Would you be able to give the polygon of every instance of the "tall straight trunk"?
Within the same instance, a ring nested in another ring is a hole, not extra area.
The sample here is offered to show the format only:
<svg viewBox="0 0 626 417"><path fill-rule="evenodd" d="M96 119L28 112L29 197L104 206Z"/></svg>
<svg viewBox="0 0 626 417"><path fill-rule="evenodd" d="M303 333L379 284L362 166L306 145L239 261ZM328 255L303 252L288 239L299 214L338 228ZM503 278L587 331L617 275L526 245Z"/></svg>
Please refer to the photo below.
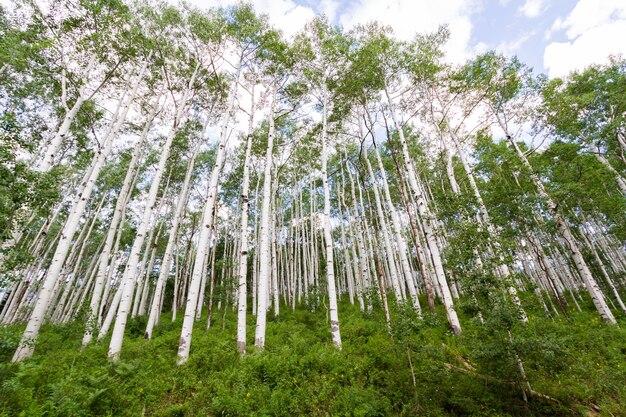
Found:
<svg viewBox="0 0 626 417"><path fill-rule="evenodd" d="M258 263L259 253L258 247L259 237L259 199L259 189L261 176L257 174L257 183L255 189L255 194L254 198L255 204L255 212L253 236L254 241L253 241L255 250L253 258L252 267L252 315L256 317L257 307L258 283L259 261Z"/></svg>
<svg viewBox="0 0 626 417"><path fill-rule="evenodd" d="M249 185L250 158L253 134L252 136L254 108L254 88L252 88L252 102L250 114L245 154L243 168L243 180L241 196L241 212L240 235L240 255L238 261L238 310L237 333L237 348L241 354L245 354L246 350L246 323L247 301L247 288L248 232Z"/></svg>
<svg viewBox="0 0 626 417"><path fill-rule="evenodd" d="M215 276L215 271L216 251L218 243L218 230L214 227L213 241L213 245L211 250L210 271L209 276L211 277L209 285L210 288L209 293L209 298L207 320L206 329L209 330L211 325L212 317L213 302L213 297L214 289L216 281Z"/></svg>
<svg viewBox="0 0 626 417"><path fill-rule="evenodd" d="M177 240L178 230L182 221L187 202L190 189L191 179L195 164L196 159L200 149L206 128L207 124L205 124L201 137L194 149L190 160L188 164L185 176L169 233L168 241L166 247L161 263L157 280L155 285L153 301L150 308L150 312L144 336L147 339L151 339L153 328L160 313L160 308L163 290L170 272L175 244Z"/></svg>
<svg viewBox="0 0 626 417"><path fill-rule="evenodd" d="M209 263L208 259L205 259L200 285L198 293L198 297L195 320L200 320L203 306L205 298L207 274L207 271L209 267ZM213 267L215 260L215 253L217 245L218 229L217 221L218 217L214 214L219 211L219 202L216 202L214 209L213 221L211 234L213 243L211 257L211 267ZM207 326L207 331L210 326L210 314L209 314ZM223 255L224 260L226 260L226 252Z"/></svg>
<svg viewBox="0 0 626 417"><path fill-rule="evenodd" d="M486 226L489 234L492 238L491 241L497 253L495 254L500 262L496 269L502 278L508 279L510 275L510 271L508 265L504 262L500 253L501 248L498 234L496 229L491 220L487 209L475 179L474 173L467 160L455 132L448 130L452 139L458 155L469 181L472 192L479 206L480 214L478 217L482 224ZM517 290L514 285L509 285L508 290L515 305L517 307L520 318L523 322L527 322L528 318L521 304L521 302L517 294ZM444 143L447 141L441 139Z"/></svg>
<svg viewBox="0 0 626 417"><path fill-rule="evenodd" d="M446 309L447 318L454 334L461 335L461 327L452 298L444 270L439 247L434 232L435 228L432 222L432 216L419 185L413 162L410 156L405 136L401 125L399 124L392 101L386 88L385 89L385 94L390 107L390 112L394 126L398 132L404 161L409 184L417 203L417 207L422 221L424 235L430 251L431 257L442 295L442 300Z"/></svg>
<svg viewBox="0 0 626 417"><path fill-rule="evenodd" d="M100 342L107 334L113 321L117 311L121 298L123 290L123 282L119 282L119 285L115 289L115 293L114 293L106 315L99 330L98 336L97 338Z"/></svg>
<svg viewBox="0 0 626 417"><path fill-rule="evenodd" d="M378 279L377 280L382 302L385 315L385 318L388 332L391 333L391 321L389 309L387 300L386 291L385 287L382 281L383 274L380 260L377 255L375 260L377 264L378 273L377 275ZM371 244L373 244L373 252L377 254L379 253L378 246L378 242L374 234L372 238Z"/></svg>
<svg viewBox="0 0 626 417"><path fill-rule="evenodd" d="M416 311L421 314L421 308L413 279L413 271L409 263L408 257L408 253L405 241L402 235L402 228L398 214L392 200L388 184L387 175L381 159L379 151L376 145L374 147L374 151L378 164L378 168L382 178L383 188L388 208L390 215L398 249L398 253L404 274L406 285L413 302L413 305Z"/></svg>
<svg viewBox="0 0 626 417"><path fill-rule="evenodd" d="M409 218L409 222L413 233L413 240L417 255L418 261L418 265L428 302L430 312L435 312L435 291L433 287L432 273L427 258L421 238L420 229L418 229L418 220L415 215L410 197L408 195L405 184L406 179L402 177L402 173L395 148L390 147L392 157L398 176L398 184L402 201ZM388 131L388 138L390 136Z"/></svg>
<svg viewBox="0 0 626 417"><path fill-rule="evenodd" d="M182 222L189 195L191 180L196 159L200 150L208 122L208 115L207 120L202 131L201 138L195 146L187 167L187 169L174 214L171 227L169 232L169 236L159 271L159 275L154 288L154 296L152 302L144 336L147 340L152 337L152 331L161 311L162 294L172 265L172 258L181 221Z"/></svg>
<svg viewBox="0 0 626 417"><path fill-rule="evenodd" d="M241 70L241 60L240 58L230 93L223 123L221 129L215 164L212 171L209 183L209 194L203 209L203 222L200 228L197 251L188 291L181 335L179 342L177 364L184 364L189 356L192 333L194 324L201 277L208 247L215 206L217 199L217 186L225 154L226 142L228 138L228 129L230 121L234 116L234 106L239 84L239 78Z"/></svg>
<svg viewBox="0 0 626 417"><path fill-rule="evenodd" d="M565 240L566 248L573 260L577 271L579 273L596 308L603 320L612 324L617 324L615 319L607 304L604 296L597 282L591 273L578 246L578 244L569 227L559 211L559 205L554 202L528 160L508 131L505 122L496 114L501 128L503 129L509 142L528 171L531 178L541 198L547 203L552 217L562 238Z"/></svg>
<svg viewBox="0 0 626 417"><path fill-rule="evenodd" d="M143 147L149 130L158 110L158 106L156 102L149 114L143 130L136 145L135 145L123 183L119 193L113 213L113 216L105 239L105 243L99 260L98 267L89 308L86 327L82 342L83 347L87 345L91 342L94 329L97 324L103 292L106 283L107 271L111 257L112 250L118 226L122 220L126 204L131 191ZM113 262L109 268L114 268ZM121 234L121 230L117 233Z"/></svg>
<svg viewBox="0 0 626 417"><path fill-rule="evenodd" d="M579 233L582 237L584 242L589 249L592 253L596 262L602 273L618 304L623 312L626 314L626 306L623 301L611 277L607 271L604 264L601 259L595 246L585 234L583 230Z"/></svg>
<svg viewBox="0 0 626 417"><path fill-rule="evenodd" d="M341 171L342 177L342 185L341 190L338 190L339 201L340 225L341 240L344 260L344 267L346 275L346 283L347 291L349 296L350 304L354 304L354 276L358 272L358 267L354 269L354 275L353 273L348 247L350 246L354 252L354 245L348 243L345 231L344 222L344 217L342 207L346 208L343 196L344 183L343 174L343 167ZM358 261L355 256L354 260L355 266L358 265Z"/></svg>
<svg viewBox="0 0 626 417"><path fill-rule="evenodd" d="M549 285L556 299L558 304L565 315L568 315L567 306L567 302L562 290L562 284L552 265L541 245L537 241L535 237L532 233L527 233L527 239L529 246L529 248L534 256L536 264L541 268L542 274L537 273L544 276L550 285Z"/></svg>
<svg viewBox="0 0 626 417"><path fill-rule="evenodd" d="M116 115L120 116L113 120L103 140L102 148L99 148L88 171L90 172L86 181L82 186L82 190L74 203L64 227L58 244L47 274L39 293L31 317L23 334L19 345L11 361L18 362L33 355L34 349L34 343L38 336L39 330L44 320L52 293L66 260L73 238L102 168L108 155L111 151L114 138L124 122L127 111L123 110L121 115L119 111L124 99L120 99ZM143 69L135 80L133 90L129 102L133 100L139 82L143 76Z"/></svg>
<svg viewBox="0 0 626 417"><path fill-rule="evenodd" d="M277 223L277 218L276 213L278 212L276 195L278 191L278 172L276 172L273 181L272 203L271 207L272 219L271 237L270 244L272 270L271 272L272 288L273 308L275 317L279 315L279 298L278 275L277 263L278 263L276 243L278 239L276 223Z"/></svg>
<svg viewBox="0 0 626 417"><path fill-rule="evenodd" d="M88 227L84 227L73 246L75 248L80 247L80 249L75 257L69 256L66 262L66 267L73 265L72 271L69 274L69 279L65 284L60 297L57 302L52 301L50 311L54 311L51 317L52 322L58 322L62 317L66 301L79 276L80 269L87 244L90 240L92 232L100 213L106 199L107 195L103 194L102 198L93 212L88 213L87 218L92 217ZM97 259L96 255L93 259Z"/></svg>
<svg viewBox="0 0 626 417"><path fill-rule="evenodd" d="M86 90L86 84L81 88L79 89L78 96L71 109L68 109L61 124L54 137L50 141L47 147L44 155L37 165L36 170L43 172L47 172L51 167L59 149L64 139L69 132L70 128L80 109L87 99ZM90 59L90 60L84 71L84 74L88 74L92 69L95 64L95 56Z"/></svg>
<svg viewBox="0 0 626 417"><path fill-rule="evenodd" d="M156 224L158 221L162 207L166 199L167 191L169 187L169 177L168 179L168 183L165 188L158 207L155 211L155 217L145 245L143 257L139 265L137 281L137 291L135 291L134 300L132 303L131 318L134 319L137 315L140 301L145 284L149 279L154 260L154 258L158 243L158 239L161 232L161 226L156 230Z"/></svg>
<svg viewBox="0 0 626 417"><path fill-rule="evenodd" d="M122 256L120 249L121 240L124 228L126 216L126 210L132 193L129 191L126 195L124 202L122 204L122 208L116 234L115 241L111 254L110 266L106 272L105 270L103 281L105 283L97 315L97 322L99 326L102 322L103 316L105 308L110 296L110 291L115 283L118 267L121 263L120 260ZM136 169L129 190L133 190L139 177L139 170Z"/></svg>
<svg viewBox="0 0 626 417"><path fill-rule="evenodd" d="M326 91L324 90L322 96L323 105L322 122L322 138L321 171L324 194L324 208L323 215L324 237L326 248L326 267L329 302L330 323L332 340L337 348L341 350L341 341L338 312L337 299L335 284L333 256L333 243L330 219L330 189L328 181L327 164L328 157L327 142L327 100Z"/></svg>
<svg viewBox="0 0 626 417"><path fill-rule="evenodd" d="M259 268L258 283L257 306L257 318L255 332L255 347L262 350L265 346L266 320L268 301L268 289L269 285L271 260L270 247L270 221L272 217L270 212L271 206L271 189L272 181L271 177L273 165L273 144L275 132L274 117L276 94L275 86L271 93L271 103L269 115L269 128L265 162L260 227L259 245L257 246L259 253Z"/></svg>
<svg viewBox="0 0 626 417"><path fill-rule="evenodd" d="M94 264L94 268L92 269L88 279L83 281L82 287L80 293L80 297L77 301L73 299L70 303L70 308L69 308L63 321L66 322L77 316L78 312L81 310L85 300L89 293L92 285L95 278L96 268L97 265Z"/></svg>
<svg viewBox="0 0 626 417"><path fill-rule="evenodd" d="M402 292L398 278L396 266L393 257L393 250L388 228L387 222L384 215L377 182L372 169L370 162L366 154L364 158L372 183L372 189L374 193L374 200L377 214L379 219L380 229L383 239L384 248L386 255L389 272L389 276L396 298L396 303L400 304L405 301L404 293Z"/></svg>
<svg viewBox="0 0 626 417"><path fill-rule="evenodd" d="M366 275L362 287L362 291L365 296L367 292L371 287L371 282L376 279L376 275L377 267L374 260L373 253L373 249L371 243L372 229L368 223L363 196L363 192L364 188L360 180L360 174L356 176L357 187L359 198L359 204L363 222L363 229L365 232L366 240L369 246L370 256L365 258L370 260L370 264L368 270L372 272ZM368 205L371 211L372 206L368 199ZM371 308L371 304L369 304L367 308Z"/></svg>
<svg viewBox="0 0 626 417"><path fill-rule="evenodd" d="M364 311L364 307L363 292L367 282L369 282L370 278L369 256L368 251L365 246L363 238L364 234L361 225L361 221L366 222L364 214L360 214L359 209L360 206L356 196L354 180L350 166L346 163L346 169L349 179L353 211L352 218L355 230L352 235L356 235L356 239L359 253L360 280L357 280L357 295L361 310Z"/></svg>
<svg viewBox="0 0 626 417"><path fill-rule="evenodd" d="M159 162L152 181L141 223L138 229L129 257L128 263L121 284L123 290L108 351L109 358L114 361L119 360L127 319L130 312L135 286L140 253L144 242L147 229L151 223L153 213L161 180L174 138L179 128L184 124L188 110L188 101L192 92L193 86L201 65L197 64L175 112L173 124L162 147Z"/></svg>
<svg viewBox="0 0 626 417"><path fill-rule="evenodd" d="M105 242L101 242L98 249L92 258L87 268L83 274L81 274L81 281L80 286L74 290L72 296L65 306L60 317L61 322L63 323L67 322L69 316L70 316L78 297L84 298L83 293L90 287L94 277L99 256L97 255Z"/></svg>
<svg viewBox="0 0 626 417"><path fill-rule="evenodd" d="M305 212L303 206L302 189L299 195L299 218L301 234L301 244L299 245L299 249L302 262L302 275L297 277L299 285L298 286L298 302L301 302L303 293L306 299L307 295L306 290L308 287L308 280L310 265L309 255L307 243L307 227L305 217ZM295 308L295 300L292 308Z"/></svg>
<svg viewBox="0 0 626 417"><path fill-rule="evenodd" d="M48 259L50 254L61 237L62 233L62 228L50 241L40 259L27 270L23 281L24 285L20 286L16 289L16 293L12 295L12 298L4 310L1 324L7 324L15 322L17 315L22 304L33 289L35 285L39 280L38 275L41 275L43 268L44 262Z"/></svg>
<svg viewBox="0 0 626 417"><path fill-rule="evenodd" d="M181 274L180 262L178 249L176 249L176 253L174 255L174 277L173 290L172 311L172 315L171 319L173 323L176 321L179 304L178 299L179 287L180 287L179 283ZM191 245L191 240L189 240L187 249L184 255L183 261L186 261L189 250L189 246ZM158 320L158 314L155 320L155 324Z"/></svg>

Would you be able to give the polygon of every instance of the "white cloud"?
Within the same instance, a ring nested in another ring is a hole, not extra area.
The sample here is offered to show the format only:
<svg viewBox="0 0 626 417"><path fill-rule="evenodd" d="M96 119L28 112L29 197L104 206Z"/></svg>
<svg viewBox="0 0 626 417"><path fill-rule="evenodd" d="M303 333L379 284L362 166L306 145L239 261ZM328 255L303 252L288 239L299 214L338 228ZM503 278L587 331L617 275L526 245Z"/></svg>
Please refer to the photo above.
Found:
<svg viewBox="0 0 626 417"><path fill-rule="evenodd" d="M488 51L489 51L489 46L487 43L483 42L479 42L473 47L472 54L473 55L477 55L482 54Z"/></svg>
<svg viewBox="0 0 626 417"><path fill-rule="evenodd" d="M519 38L512 41L507 41L509 42L504 41L500 42L496 48L497 51L507 56L511 56L516 54L523 44L527 42L534 34L534 32L526 33Z"/></svg>
<svg viewBox="0 0 626 417"><path fill-rule="evenodd" d="M267 14L271 23L278 29L282 31L288 39L302 29L307 22L314 18L315 13L310 7L299 5L291 0L252 0L250 2L258 13ZM190 2L201 8L220 7L231 6L240 2L237 0L190 0ZM326 0L321 3L330 3L323 9L325 12L334 10L332 8L333 0Z"/></svg>
<svg viewBox="0 0 626 417"><path fill-rule="evenodd" d="M336 0L321 0L320 4L320 8L321 12L327 16L331 21L335 18L338 9L340 5L340 1Z"/></svg>
<svg viewBox="0 0 626 417"><path fill-rule="evenodd" d="M389 1L371 0L320 0L318 9L332 21L336 21L348 30L359 24L363 24L377 20L392 27L399 39L409 40L417 33L427 33L436 31L440 25L448 24L452 35L445 48L447 59L456 63L463 62L472 55L469 46L472 29L471 15L479 11L482 0L449 0L437 2L426 0L393 0ZM268 15L272 24L289 38L303 28L305 24L316 15L312 8L298 4L293 0L250 0L256 11ZM189 0L200 8L236 5L238 0Z"/></svg>
<svg viewBox="0 0 626 417"><path fill-rule="evenodd" d="M426 0L394 0L390 1L370 0L355 0L345 8L338 18L339 23L347 29L376 20L393 28L398 38L406 40L413 38L416 33L427 33L436 31L440 25L447 24L451 32L451 37L446 47L446 57L453 62L461 62L469 57L468 45L471 36L472 26L470 15L477 10L479 3L473 0L453 0L434 2Z"/></svg>
<svg viewBox="0 0 626 417"><path fill-rule="evenodd" d="M526 17L531 18L537 17L541 14L545 7L544 0L527 0L524 4L518 8L518 11L525 15Z"/></svg>
<svg viewBox="0 0 626 417"><path fill-rule="evenodd" d="M626 19L626 3L622 0L579 0L573 10L565 19L557 18L552 27L552 31L561 30L566 30L567 39L574 39L579 36L583 35L588 31L592 29L609 23L615 20Z"/></svg>
<svg viewBox="0 0 626 417"><path fill-rule="evenodd" d="M601 1L589 0L580 0L567 17L556 19L551 28L551 33L564 31L568 41L562 42L553 42L546 46L544 53L544 65L547 69L550 77L563 76L574 70L580 70L591 64L605 62L609 55L626 54L626 4L623 0L605 0Z"/></svg>

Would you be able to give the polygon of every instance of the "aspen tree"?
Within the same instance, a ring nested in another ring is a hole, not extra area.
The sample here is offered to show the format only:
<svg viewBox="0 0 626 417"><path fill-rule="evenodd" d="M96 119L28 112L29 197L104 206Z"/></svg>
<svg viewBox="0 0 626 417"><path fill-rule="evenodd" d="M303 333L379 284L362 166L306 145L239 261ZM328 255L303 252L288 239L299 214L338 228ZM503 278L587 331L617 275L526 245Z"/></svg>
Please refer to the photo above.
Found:
<svg viewBox="0 0 626 417"><path fill-rule="evenodd" d="M241 195L240 249L239 259L237 272L238 274L238 295L237 348L242 355L246 352L246 318L247 308L248 244L248 218L249 196L249 181L250 159L253 135L252 131L253 127L255 102L254 91L254 81L253 79L250 91L251 99L251 105L248 124L248 132L246 136L246 147L243 164L243 181Z"/></svg>
<svg viewBox="0 0 626 417"><path fill-rule="evenodd" d="M88 171L89 175L85 179L64 227L51 264L37 299L35 307L19 345L13 357L13 362L18 362L33 355L35 342L49 306L50 297L61 272L71 245L73 236L76 231L90 196L95 186L96 181L108 155L111 150L114 139L125 120L128 108L127 103L118 118L112 123L103 141L104 148L97 152ZM128 102L133 100L145 69L145 64L135 79ZM124 100L120 99L118 106L118 111L122 104Z"/></svg>
<svg viewBox="0 0 626 417"><path fill-rule="evenodd" d="M275 121L274 123L276 100L276 86L270 86L270 102L268 139L265 160L262 200L260 220L258 249L259 255L259 265L257 299L257 306L255 336L255 348L263 350L265 346L266 320L268 305L268 297L271 259L270 254L271 187L272 181L271 177L273 165L273 159L275 128Z"/></svg>
<svg viewBox="0 0 626 417"><path fill-rule="evenodd" d="M162 176L174 138L179 127L184 123L188 113L188 101L191 95L194 84L200 68L200 62L195 67L179 101L176 105L174 119L169 132L161 149L160 159L152 180L141 221L129 255L129 259L120 284L122 291L108 352L109 358L115 361L119 359L127 320L132 304L132 298L134 293L140 254L145 238L146 232L152 221L152 217Z"/></svg>
<svg viewBox="0 0 626 417"><path fill-rule="evenodd" d="M217 199L217 189L220 173L225 155L229 124L230 120L234 115L234 104L238 89L242 58L241 56L236 68L234 80L232 84L224 119L222 123L219 142L214 166L211 175L209 183L209 194L204 206L202 223L198 240L198 247L190 281L181 336L179 343L177 364L183 364L188 359L194 320L196 312L199 288L210 236L211 225L213 221L214 209Z"/></svg>
<svg viewBox="0 0 626 417"><path fill-rule="evenodd" d="M485 63L485 68L482 73L478 73L479 87L484 88L486 80L490 80L485 98L495 120L525 168L540 197L547 205L559 233L566 243L566 249L573 260L576 270L580 275L595 306L603 320L616 325L616 321L606 302L605 298L582 255L578 244L568 225L559 210L559 206L550 195L511 132L509 125L525 115L518 115L519 110L516 106L524 105L529 95L533 93L531 89L529 76L517 60L506 62L497 56L488 54L480 57L476 61Z"/></svg>

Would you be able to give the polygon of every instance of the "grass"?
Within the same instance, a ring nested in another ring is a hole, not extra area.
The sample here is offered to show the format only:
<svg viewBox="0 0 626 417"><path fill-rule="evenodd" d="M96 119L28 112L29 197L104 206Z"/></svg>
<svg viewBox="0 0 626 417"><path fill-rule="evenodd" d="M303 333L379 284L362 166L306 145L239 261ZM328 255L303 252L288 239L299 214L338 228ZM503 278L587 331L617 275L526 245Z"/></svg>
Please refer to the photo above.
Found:
<svg viewBox="0 0 626 417"><path fill-rule="evenodd" d="M388 416L488 416L543 415L547 416L626 415L626 331L601 323L592 309L566 318L547 319L531 308L529 325L517 324L511 328L511 339L495 325L480 325L476 319L462 316L464 335L456 338L448 330L443 312L426 313L422 321L410 310L393 306L391 336L379 308L365 315L345 300L339 305L343 348L340 352L331 343L326 309L320 308L313 313L303 306L292 311L283 306L279 317L269 317L265 352L256 352L251 345L243 358L235 349L236 313L229 307L225 314L214 314L211 330L205 331L205 318L196 324L188 363L178 367L175 362L182 317L173 323L169 314L164 314L151 342L143 339L144 317L129 322L120 361L113 363L107 360L108 340L79 351L83 328L79 321L60 326L44 325L33 359L17 365L9 362L24 327L16 326L0 329L0 416ZM521 358L534 394L524 402L522 380L515 357ZM248 317L248 341L253 340L254 317Z"/></svg>

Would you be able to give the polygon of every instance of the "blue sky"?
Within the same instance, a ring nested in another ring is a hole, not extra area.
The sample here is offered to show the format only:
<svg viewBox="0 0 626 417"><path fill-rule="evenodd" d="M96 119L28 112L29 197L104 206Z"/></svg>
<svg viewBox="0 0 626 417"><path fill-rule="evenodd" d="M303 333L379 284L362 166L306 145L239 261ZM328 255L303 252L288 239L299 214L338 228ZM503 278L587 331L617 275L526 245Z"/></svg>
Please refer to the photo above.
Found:
<svg viewBox="0 0 626 417"><path fill-rule="evenodd" d="M349 30L357 24L378 20L393 27L399 38L410 39L416 33L433 32L440 24L447 24L451 31L451 38L446 48L447 57L450 62L460 63L477 53L493 49L509 55L516 55L524 62L534 67L536 72L547 73L550 77L567 75L571 70L581 69L590 64L604 62L610 54L626 54L626 0L387 0L251 0L257 11L268 14L272 22L289 37L302 28L306 22L316 14L324 13L335 23ZM200 7L234 4L238 0L190 0Z"/></svg>
<svg viewBox="0 0 626 417"><path fill-rule="evenodd" d="M492 1L485 4L482 10L473 16L473 32L469 43L473 45L483 45L488 49L497 49L506 54L515 54L524 62L533 66L537 71L544 72L548 71L543 64L543 51L548 42L544 36L558 17L565 15L575 7L576 1L570 0L563 0L547 4L539 10L539 14L528 16L520 8L520 2L511 1L507 2ZM563 34L555 34L561 41L565 41Z"/></svg>

